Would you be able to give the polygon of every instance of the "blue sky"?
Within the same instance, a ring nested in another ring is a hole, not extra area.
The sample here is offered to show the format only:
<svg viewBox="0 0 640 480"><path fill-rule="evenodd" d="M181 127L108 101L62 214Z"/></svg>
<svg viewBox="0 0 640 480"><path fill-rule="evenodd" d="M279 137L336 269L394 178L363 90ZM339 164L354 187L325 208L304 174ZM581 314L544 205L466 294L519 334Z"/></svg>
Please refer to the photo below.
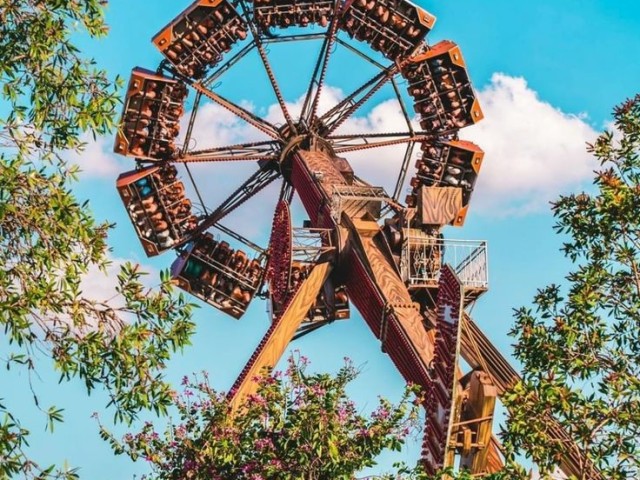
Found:
<svg viewBox="0 0 640 480"><path fill-rule="evenodd" d="M548 202L560 193L588 187L594 164L583 148L607 124L612 106L640 90L640 34L640 1L581 0L524 2L500 0L459 0L443 2L423 1L417 3L438 17L429 42L454 39L461 47L486 116L485 122L461 132L461 138L475 141L487 152L466 225L461 229L448 228L444 235L450 238L483 239L489 241L490 291L475 305L472 314L492 340L508 355L512 308L529 304L536 288L551 282L560 282L569 267L558 251L563 239L553 234ZM34 433L31 449L35 456L80 467L85 479L130 478L145 471L145 465L111 457L108 447L97 438L97 426L88 418L93 411L100 410L107 400L98 394L87 400L79 383L57 386L55 373L43 368L35 384L51 403L66 407L67 422L59 428L59 437L43 433L45 419L26 407L30 395L23 375L0 376L0 387L8 407L20 408ZM174 359L169 374L176 382L183 374L207 369L216 388L228 389L267 327L266 304L256 300L239 322L205 306L196 313L198 331L192 347ZM398 398L404 382L355 311L350 320L332 325L295 343L292 348L301 350L318 370L336 370L347 355L364 369L352 392L364 410L372 408L377 395ZM99 42L82 41L87 53L95 56L99 66L128 79L132 66L155 68L161 59L150 38L190 3L185 1L161 0L153 2L110 1L107 19L112 29L109 37ZM132 161L111 155L112 138L91 143L77 160L85 171L76 192L89 200L98 217L118 223L111 237L114 260L137 260L156 272L171 265L173 253L146 260L114 189L116 174L134 167ZM222 93L274 119L274 98L255 57L235 67L218 87ZM305 90L319 43L311 43L271 48L270 55L288 102L294 103ZM211 207L255 168L251 165L218 165L193 168L201 188L205 188ZM226 221L264 246L276 193L273 188ZM374 73L339 49L328 72L329 96L338 98ZM195 131L200 146L251 134L212 105L207 105ZM397 172L398 150L385 150L352 157L357 175L384 186ZM386 90L375 97L349 128L372 130L395 126L398 112ZM108 281L93 279L88 288L98 296ZM402 455L411 462L419 455L415 445Z"/></svg>

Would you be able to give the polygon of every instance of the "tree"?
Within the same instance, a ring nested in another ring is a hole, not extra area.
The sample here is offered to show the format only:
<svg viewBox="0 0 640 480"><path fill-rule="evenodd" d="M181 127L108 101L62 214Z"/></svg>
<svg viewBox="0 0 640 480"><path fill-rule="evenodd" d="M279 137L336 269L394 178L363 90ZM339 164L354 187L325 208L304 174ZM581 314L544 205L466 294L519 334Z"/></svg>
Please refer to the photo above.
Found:
<svg viewBox="0 0 640 480"><path fill-rule="evenodd" d="M45 354L61 373L61 380L82 379L89 393L100 385L108 392L116 421L131 421L144 408L164 413L171 401L171 391L161 373L170 354L188 344L194 326L190 319L192 306L181 296L173 296L166 273L159 288L150 292L141 282L142 272L134 265L124 265L119 273L117 292L105 292L104 298L117 296L115 303L85 297L80 280L92 265L104 269L108 262L107 233L111 225L96 223L86 202L80 205L70 189L79 171L60 156L66 150L82 150L81 135L85 130L97 135L111 132L119 105L117 89L121 81L109 79L91 60L83 57L70 38L83 32L92 37L102 37L107 31L103 16L105 0L0 0L0 251L0 324L2 328L2 359L8 369L21 368L33 373ZM28 427L0 401L0 478L20 475L26 478L75 478L75 471L40 465L27 454ZM43 408L49 428L62 419L62 408Z"/></svg>
<svg viewBox="0 0 640 480"><path fill-rule="evenodd" d="M405 438L416 424L418 406L410 401L414 389L408 388L397 406L381 398L377 409L368 417L361 415L346 393L347 386L357 375L357 371L349 361L335 375L307 373L307 359L291 356L285 374L278 373L260 378L258 392L248 398L240 412L232 414L225 394L214 391L208 383L206 374L191 380L184 377L185 391L175 399L181 422L171 426L160 435L149 422L135 435L128 434L120 443L103 428L103 436L109 440L117 453L127 453L134 459L144 457L154 469L151 478L160 480L189 479L316 479L351 479L361 469L375 465L375 457L384 449L399 450Z"/></svg>
<svg viewBox="0 0 640 480"><path fill-rule="evenodd" d="M538 291L534 299L534 308L521 308L515 311L515 325L510 334L516 338L515 355L523 366L523 380L503 399L510 413L504 443L512 453L525 452L546 473L550 473L564 452L576 452L591 461L582 463L579 478L591 478L595 467L608 479L640 479L640 308L640 94L614 109L615 131L605 131L589 148L602 165L596 173L592 193L563 196L552 206L558 232L566 237L562 251L575 267L567 276L565 286L551 285ZM557 418L575 444L569 445L553 440L544 418L549 415Z"/></svg>
<svg viewBox="0 0 640 480"><path fill-rule="evenodd" d="M288 366L285 372L266 373L255 380L258 384L257 393L249 396L238 411L232 412L228 395L211 388L206 372L192 378L183 377L183 394L174 396L179 420L160 431L149 421L140 430L119 440L104 427L100 428L103 438L109 442L116 454L126 454L134 460L143 459L149 463L152 472L142 480L270 480L353 480L362 469L376 466L376 457L384 450L400 451L409 435L422 433L424 427L419 418L421 389L408 385L399 403L394 404L380 397L376 409L368 415L361 413L347 394L348 386L360 373L348 359L336 375L308 372L308 359L295 353L287 359ZM419 464L412 467L400 462L394 465L394 471L365 479L370 480L471 480L472 476L465 472L453 472L450 468L434 476L427 475Z"/></svg>

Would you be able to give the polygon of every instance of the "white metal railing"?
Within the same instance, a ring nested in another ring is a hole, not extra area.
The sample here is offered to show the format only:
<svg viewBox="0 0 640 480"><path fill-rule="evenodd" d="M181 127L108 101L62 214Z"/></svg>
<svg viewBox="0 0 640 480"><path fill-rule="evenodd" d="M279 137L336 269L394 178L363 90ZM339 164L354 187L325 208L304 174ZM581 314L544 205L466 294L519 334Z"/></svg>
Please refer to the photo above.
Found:
<svg viewBox="0 0 640 480"><path fill-rule="evenodd" d="M447 264L451 265L464 286L470 288L488 289L488 282L487 241L454 240L422 235L413 235L409 234L405 238L403 246L401 262L401 273L404 281L413 286L422 285L437 286L442 265Z"/></svg>
<svg viewBox="0 0 640 480"><path fill-rule="evenodd" d="M319 228L292 228L292 255L294 261L313 263L324 253L334 249L332 242L331 234L332 230Z"/></svg>

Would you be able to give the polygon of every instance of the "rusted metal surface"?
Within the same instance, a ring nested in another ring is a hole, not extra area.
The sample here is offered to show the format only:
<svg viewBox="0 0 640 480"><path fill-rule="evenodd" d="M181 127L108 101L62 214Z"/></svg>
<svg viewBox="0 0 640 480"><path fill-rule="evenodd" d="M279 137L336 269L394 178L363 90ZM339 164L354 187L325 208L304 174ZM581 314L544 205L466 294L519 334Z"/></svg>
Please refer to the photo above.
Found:
<svg viewBox="0 0 640 480"><path fill-rule="evenodd" d="M180 288L197 297L221 311L237 319L243 315L258 289L264 273L265 256L261 253L252 258L251 254L240 248L233 249L228 242L220 238L215 238L209 233L198 235L180 255L173 264L171 270L173 282Z"/></svg>
<svg viewBox="0 0 640 480"><path fill-rule="evenodd" d="M414 106L415 112L421 115L420 125L425 130L436 132L442 132L467 126L478 122L484 117L472 87L460 49L455 43L446 40L439 43L424 53L414 56L402 65L402 74L409 82L408 92L415 100Z"/></svg>
<svg viewBox="0 0 640 480"><path fill-rule="evenodd" d="M421 145L422 153L421 157L416 163L416 173L411 182L412 190L409 195L418 206L418 214L416 220L423 224L444 223L449 223L455 226L462 226L468 212L471 197L484 156L484 152L476 145L470 142L457 140L441 141L426 141ZM450 219L439 222L433 222L430 214L433 210L433 200L426 196L437 197L440 191L452 190L460 193L460 204L455 206Z"/></svg>
<svg viewBox="0 0 640 480"><path fill-rule="evenodd" d="M197 0L185 10L154 37L153 42L170 63L183 75L190 78L200 78L204 76L208 69L221 62L225 53L229 51L234 44L247 38L247 25L241 18L231 4L225 0Z"/></svg>
<svg viewBox="0 0 640 480"><path fill-rule="evenodd" d="M343 7L340 26L351 37L365 42L388 58L393 59L409 54L416 49L435 23L435 17L429 13L410 2L405 1L371 0L347 0Z"/></svg>
<svg viewBox="0 0 640 480"><path fill-rule="evenodd" d="M278 304L283 304L289 291L289 287L292 265L292 235L291 216L288 202L280 201L276 207L270 239L269 252L269 262L267 272L267 280L269 284L272 300Z"/></svg>
<svg viewBox="0 0 640 480"><path fill-rule="evenodd" d="M176 163L220 162L223 161L249 161L270 160L275 161L279 158L280 148L280 142L274 141L263 141L261 142L251 142L232 145L221 147L216 147L190 151L175 160Z"/></svg>
<svg viewBox="0 0 640 480"><path fill-rule="evenodd" d="M453 465L446 465L446 459L450 444L453 425L452 409L454 405L458 387L456 376L457 359L460 351L461 333L462 301L463 294L462 285L451 268L446 264L441 272L437 299L438 314L436 326L434 355L430 378L427 384L425 406L427 412L425 434L422 453L422 461L427 473L433 475L441 468Z"/></svg>
<svg viewBox="0 0 640 480"><path fill-rule="evenodd" d="M115 153L140 159L151 160L169 160L174 158L179 154L175 139L179 133L179 121L184 112L184 104L187 93L185 84L138 67L135 67L132 72L126 95L121 122L116 137L114 148Z"/></svg>

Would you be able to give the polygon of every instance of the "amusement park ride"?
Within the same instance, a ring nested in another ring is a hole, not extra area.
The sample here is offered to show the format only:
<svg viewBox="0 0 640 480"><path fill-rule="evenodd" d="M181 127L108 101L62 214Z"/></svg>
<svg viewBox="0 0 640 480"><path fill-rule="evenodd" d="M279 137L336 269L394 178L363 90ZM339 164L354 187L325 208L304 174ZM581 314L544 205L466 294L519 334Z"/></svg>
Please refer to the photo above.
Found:
<svg viewBox="0 0 640 480"><path fill-rule="evenodd" d="M236 319L242 316L255 295L268 299L272 323L229 393L235 409L257 388L252 378L264 368L274 366L291 340L337 320L349 318L353 303L406 380L423 386L427 414L422 459L428 472L456 463L478 477L502 468L501 446L491 430L496 399L520 378L464 310L488 289L486 243L444 239L441 232L445 225L463 226L484 154L478 146L458 138L458 130L484 118L471 85L460 48L449 40L430 45L424 39L435 24L435 16L406 0L197 0L152 39L165 58L156 71L133 69L114 151L136 159L136 169L120 175L116 185L147 256L154 256L174 248L178 256L171 269L177 286ZM253 50L258 52L286 122L278 127L214 91L215 81ZM176 165L196 162L255 161L258 169L213 211L186 198L184 184L178 179ZM291 116L266 53L270 43L318 40L323 42L299 117ZM269 140L197 150L189 149L199 105L206 97L265 134ZM266 250L219 224L222 219L278 178L283 181ZM336 48L343 48L373 64L379 72L326 112L319 115L319 102L330 58ZM406 131L368 134L340 134L337 129L385 85L391 85L406 119ZM393 195L357 177L343 153L391 145L407 146ZM309 216L301 227L293 227L289 206L296 192ZM577 473L584 459L567 446L561 469L568 474ZM410 192L403 203L399 200L414 152L419 150ZM549 430L558 441L569 442L565 432L549 417ZM410 96L419 126L415 126L405 100ZM192 111L186 116L185 99L194 94ZM473 370L465 374L458 360L460 355ZM397 85L404 79L407 84L407 98ZM315 29L309 34L302 28L313 25ZM179 136L182 117L186 130Z"/></svg>

